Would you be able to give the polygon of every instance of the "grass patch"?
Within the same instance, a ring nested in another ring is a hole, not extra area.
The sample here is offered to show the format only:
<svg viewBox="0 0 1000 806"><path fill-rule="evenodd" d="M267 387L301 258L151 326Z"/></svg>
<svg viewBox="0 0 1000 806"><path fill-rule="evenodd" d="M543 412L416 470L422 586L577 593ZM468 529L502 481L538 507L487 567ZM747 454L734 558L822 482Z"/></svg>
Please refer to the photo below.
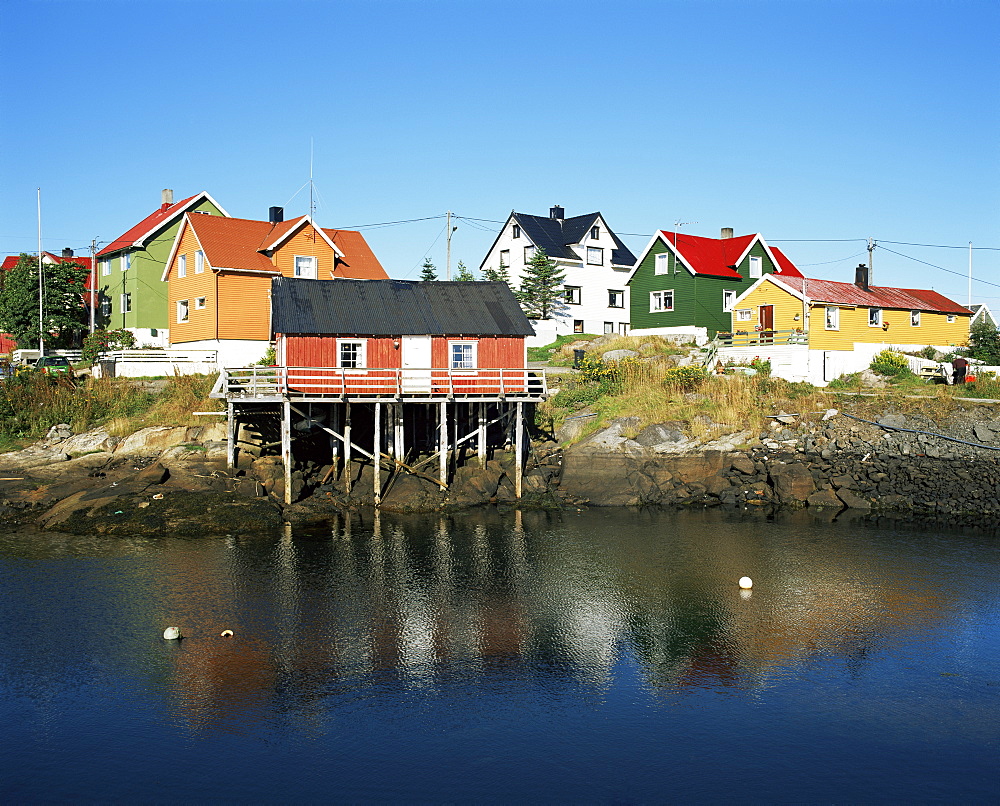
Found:
<svg viewBox="0 0 1000 806"><path fill-rule="evenodd" d="M547 345L540 347L528 347L527 352L528 360L534 362L547 361L555 354L570 344L581 341L589 341L599 337L593 334L568 334L566 335L558 336L555 341ZM572 359L572 354L570 350L570 356Z"/></svg>

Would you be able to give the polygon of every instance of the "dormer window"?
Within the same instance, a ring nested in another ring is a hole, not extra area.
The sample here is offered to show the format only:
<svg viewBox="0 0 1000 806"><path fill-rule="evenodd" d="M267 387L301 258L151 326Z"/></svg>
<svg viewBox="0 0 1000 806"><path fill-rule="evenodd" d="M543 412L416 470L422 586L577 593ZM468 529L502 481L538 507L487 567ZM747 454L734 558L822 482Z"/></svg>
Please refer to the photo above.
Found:
<svg viewBox="0 0 1000 806"><path fill-rule="evenodd" d="M517 239L521 237L521 229L519 225L515 224L512 227L512 238Z"/></svg>
<svg viewBox="0 0 1000 806"><path fill-rule="evenodd" d="M317 275L316 264L316 257L312 256L295 256L294 261L294 276L297 278L312 279L316 279Z"/></svg>
<svg viewBox="0 0 1000 806"><path fill-rule="evenodd" d="M594 226L591 230L590 235L591 239L596 240L600 240L600 229L598 226Z"/></svg>

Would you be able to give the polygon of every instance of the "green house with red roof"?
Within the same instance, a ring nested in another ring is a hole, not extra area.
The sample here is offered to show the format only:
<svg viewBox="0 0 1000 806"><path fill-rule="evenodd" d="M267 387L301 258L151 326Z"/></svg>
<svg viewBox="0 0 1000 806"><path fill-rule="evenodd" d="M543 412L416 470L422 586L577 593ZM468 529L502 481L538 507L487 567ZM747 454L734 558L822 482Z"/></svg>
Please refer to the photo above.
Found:
<svg viewBox="0 0 1000 806"><path fill-rule="evenodd" d="M653 334L678 337L702 342L731 329L731 312L736 299L761 277L770 274L801 278L802 274L778 248L768 245L760 234L733 236L733 229L723 228L718 239L663 230L656 233L640 256L629 278L631 332L636 335Z"/></svg>
<svg viewBox="0 0 1000 806"><path fill-rule="evenodd" d="M163 190L160 207L98 252L97 282L100 298L99 323L109 329L128 329L134 334L138 345L169 347L169 317L167 297L167 285L161 278L181 222L187 212L229 217L228 213L205 191L174 203L172 190Z"/></svg>

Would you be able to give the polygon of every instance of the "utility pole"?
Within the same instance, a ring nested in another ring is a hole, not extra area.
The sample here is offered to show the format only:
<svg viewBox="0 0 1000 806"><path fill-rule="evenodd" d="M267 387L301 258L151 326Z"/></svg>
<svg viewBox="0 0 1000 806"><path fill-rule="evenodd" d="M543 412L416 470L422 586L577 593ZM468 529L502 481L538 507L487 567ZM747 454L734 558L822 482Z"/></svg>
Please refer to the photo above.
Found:
<svg viewBox="0 0 1000 806"><path fill-rule="evenodd" d="M967 307L971 307L972 303L972 285L973 263L973 246L971 240L969 243L969 254L968 263L969 267L968 272L968 303Z"/></svg>
<svg viewBox="0 0 1000 806"><path fill-rule="evenodd" d="M39 294L39 347L40 357L44 355L44 326L43 322L44 316L44 300L43 279L41 217L40 186L37 190L38 244L38 272Z"/></svg>
<svg viewBox="0 0 1000 806"><path fill-rule="evenodd" d="M451 280L451 274L450 267L451 261L451 241L453 232L457 230L457 225L453 228L451 224L451 218L452 214L450 210L447 213L447 218L446 227L447 233L446 272L446 279Z"/></svg>
<svg viewBox="0 0 1000 806"><path fill-rule="evenodd" d="M870 236L868 239L868 281L869 285L873 285L873 252L876 244Z"/></svg>
<svg viewBox="0 0 1000 806"><path fill-rule="evenodd" d="M89 332L92 336L95 331L95 311L97 295L97 272L96 251L97 241L93 238L91 246L91 257L92 261L91 278L91 287L89 297L89 315Z"/></svg>

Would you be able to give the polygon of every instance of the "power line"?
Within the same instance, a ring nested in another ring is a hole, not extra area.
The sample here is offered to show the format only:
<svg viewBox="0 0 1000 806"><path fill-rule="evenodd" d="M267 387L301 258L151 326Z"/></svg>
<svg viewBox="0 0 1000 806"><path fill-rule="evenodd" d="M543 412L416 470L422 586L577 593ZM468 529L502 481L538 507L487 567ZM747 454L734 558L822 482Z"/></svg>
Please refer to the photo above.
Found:
<svg viewBox="0 0 1000 806"><path fill-rule="evenodd" d="M377 223L361 225L356 225L336 227L333 229L352 230L357 230L369 228L389 226L426 221L445 218L447 214L442 214L434 216L404 220Z"/></svg>
<svg viewBox="0 0 1000 806"><path fill-rule="evenodd" d="M883 250L904 258L908 259L939 270L962 277L967 277L967 274L948 269L895 251L882 246L880 241L880 246ZM973 278L976 282L1000 288L1000 284L987 281L981 279Z"/></svg>
<svg viewBox="0 0 1000 806"><path fill-rule="evenodd" d="M911 243L905 242L897 242L888 240L884 240L879 243L891 243L897 245L904 245L921 247L969 250L969 244L959 246L932 244ZM999 247L978 247L972 246L973 251L1000 251Z"/></svg>

